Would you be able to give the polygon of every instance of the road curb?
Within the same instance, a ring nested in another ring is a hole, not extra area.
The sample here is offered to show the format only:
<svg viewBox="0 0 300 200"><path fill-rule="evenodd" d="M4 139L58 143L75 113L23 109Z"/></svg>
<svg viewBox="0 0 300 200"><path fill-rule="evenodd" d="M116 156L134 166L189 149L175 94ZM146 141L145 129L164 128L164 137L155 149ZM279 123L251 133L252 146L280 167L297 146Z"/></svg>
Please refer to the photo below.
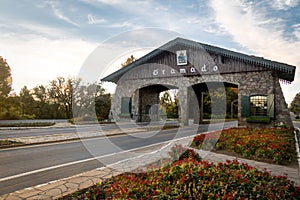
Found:
<svg viewBox="0 0 300 200"><path fill-rule="evenodd" d="M4 141L6 140L14 142L19 142L19 144L6 145L0 146L0 149L7 149L17 147L29 146L33 145L50 144L59 143L71 141L79 141L83 139L89 139L106 137L110 137L137 133L148 132L156 130L174 129L179 127L165 126L164 127L164 128L160 126L150 126L152 127L130 128L121 128L118 132L112 133L114 129L110 131L102 131L105 133L101 135L93 135L89 136L85 133L76 132L72 133L60 134L47 135L39 136L31 136L16 138L14 138L0 139ZM39 140L44 140L40 142L36 142L35 141L34 140L38 141ZM66 139L56 139L60 137L64 138ZM90 133L93 134L99 134L97 133ZM51 138L48 141L47 138ZM35 142L32 142L29 141L32 140Z"/></svg>

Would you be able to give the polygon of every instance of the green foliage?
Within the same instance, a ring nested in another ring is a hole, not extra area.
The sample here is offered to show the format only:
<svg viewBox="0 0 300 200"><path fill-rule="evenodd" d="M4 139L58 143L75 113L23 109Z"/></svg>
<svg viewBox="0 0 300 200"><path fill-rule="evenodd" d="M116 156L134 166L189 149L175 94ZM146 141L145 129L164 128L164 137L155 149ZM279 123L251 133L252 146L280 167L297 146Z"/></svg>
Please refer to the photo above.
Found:
<svg viewBox="0 0 300 200"><path fill-rule="evenodd" d="M74 118L81 119L88 117L92 117L94 119L96 114L96 116L99 122L105 119L108 119L109 114L111 105L111 95L106 93L105 89L102 87L101 83L85 84L80 84L80 82L79 82L75 85L74 89L73 100L73 114Z"/></svg>
<svg viewBox="0 0 300 200"><path fill-rule="evenodd" d="M248 117L247 120L248 123L264 123L269 124L271 121L270 117L264 116L250 116L252 117Z"/></svg>
<svg viewBox="0 0 300 200"><path fill-rule="evenodd" d="M111 106L111 95L109 94L101 94L98 96L96 96L95 101L95 108L97 117L99 121L102 121L109 118L109 114Z"/></svg>
<svg viewBox="0 0 300 200"><path fill-rule="evenodd" d="M16 103L15 99L9 96L10 93L12 89L12 82L11 71L10 67L6 61L5 59L0 56L0 119L6 118L9 119L15 119L18 117L19 113L17 108L18 106Z"/></svg>
<svg viewBox="0 0 300 200"><path fill-rule="evenodd" d="M167 118L178 118L179 101L178 96L175 92L174 96L174 100L173 101L169 92L170 91L165 91L161 97L160 100L160 108L161 112L166 114L167 116Z"/></svg>
<svg viewBox="0 0 300 200"><path fill-rule="evenodd" d="M291 103L289 108L291 112L292 112L296 115L299 116L300 114L300 93L297 93L292 102Z"/></svg>
<svg viewBox="0 0 300 200"><path fill-rule="evenodd" d="M195 159L197 161L201 161L201 157L193 150L192 149L188 149L186 150L180 155L178 160L193 159Z"/></svg>
<svg viewBox="0 0 300 200"><path fill-rule="evenodd" d="M236 88L234 88L226 87L225 91L223 88L218 88L214 90L207 91L203 93L203 105L204 119L219 118L224 118L227 116L231 116L231 102L232 102L238 98L238 93ZM237 103L233 104L233 116L236 117L237 115ZM213 116L212 113L212 105L214 110Z"/></svg>
<svg viewBox="0 0 300 200"><path fill-rule="evenodd" d="M57 104L57 108L58 110L60 109L64 110L65 114L68 119L72 117L72 103L73 87L74 81L77 81L74 79L70 78L66 79L62 77L58 77L57 79L51 81L48 90L48 94L51 100L51 103L56 104Z"/></svg>
<svg viewBox="0 0 300 200"><path fill-rule="evenodd" d="M192 146L198 148L203 148L206 143L210 143L211 140L217 139L217 143L214 144L216 150L226 150L237 153L245 157L256 160L267 160L277 164L290 163L296 160L295 142L293 130L290 129L280 128L250 129L251 128L231 128L233 129L223 130L216 138L216 132L198 135L193 139Z"/></svg>
<svg viewBox="0 0 300 200"><path fill-rule="evenodd" d="M17 146L25 144L23 143L9 140L4 139L6 140L0 140L0 147L6 147Z"/></svg>
<svg viewBox="0 0 300 200"><path fill-rule="evenodd" d="M31 122L29 123L23 122L21 123L9 123L11 124L0 123L0 127L40 127L51 126L55 125L55 122Z"/></svg>
<svg viewBox="0 0 300 200"><path fill-rule="evenodd" d="M50 82L49 86L42 86L44 85L37 86L32 89L28 89L25 85L21 90L19 96L15 95L12 95L4 99L0 100L0 119L62 119L71 118L73 115L73 111L75 111L75 116L79 118L95 116L95 112L99 121L109 118L108 117L111 105L111 98L110 94L106 94L104 88L99 84L90 84L84 85L80 84L80 80L78 79L58 77L58 78Z"/></svg>
<svg viewBox="0 0 300 200"><path fill-rule="evenodd" d="M2 101L6 98L7 98L12 89L12 82L11 71L10 67L4 58L0 56L0 101Z"/></svg>
<svg viewBox="0 0 300 200"><path fill-rule="evenodd" d="M22 118L27 119L34 119L36 115L33 113L35 113L36 101L35 101L31 92L25 85L21 90L19 96L19 104L21 109L22 117Z"/></svg>
<svg viewBox="0 0 300 200"><path fill-rule="evenodd" d="M216 163L211 163L207 161L198 161L192 157L186 159L178 160L171 164L146 173L125 173L99 183L81 192L60 199L176 199L180 200L187 199L195 199L199 200L206 199L288 199L297 199L300 195L300 187L296 186L293 182L289 181L286 176L272 176L268 171L261 171L256 168L244 163L240 163L236 160Z"/></svg>
<svg viewBox="0 0 300 200"><path fill-rule="evenodd" d="M80 84L81 80L79 79L59 77L51 81L48 86L42 86L44 85L37 86L32 89L28 89L25 85L21 90L19 96L15 94L8 96L12 89L12 80L10 68L5 59L0 56L0 120L7 119L61 119L66 118L70 119L73 115L73 111L75 110L75 114L82 114L78 117L86 116L84 117L95 115L95 110L98 119L102 120L108 118L111 102L110 94L105 94L105 90L101 86L101 84L85 84L87 85ZM125 62L132 62L136 59L132 56Z"/></svg>

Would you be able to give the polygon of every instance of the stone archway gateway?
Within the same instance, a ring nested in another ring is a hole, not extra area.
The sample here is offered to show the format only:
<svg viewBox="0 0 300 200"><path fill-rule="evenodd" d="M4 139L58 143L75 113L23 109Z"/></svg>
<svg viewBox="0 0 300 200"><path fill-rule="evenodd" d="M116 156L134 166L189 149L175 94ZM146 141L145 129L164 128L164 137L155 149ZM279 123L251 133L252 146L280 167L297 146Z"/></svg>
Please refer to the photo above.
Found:
<svg viewBox="0 0 300 200"><path fill-rule="evenodd" d="M117 84L116 92L112 104L111 112L115 120L134 119L138 121L160 120L157 111L157 106L159 102L159 92L169 89L178 89L178 94L180 107L179 114L181 124L188 125L192 112L188 109L193 109L193 113L194 122L197 123L202 120L201 105L201 92L205 89L212 90L215 88L212 83L219 85L218 88L224 88L229 85L234 85L238 90L238 121L240 126L271 127L277 124L282 123L289 127L293 126L281 88L279 81L281 80L287 83L291 83L294 79L296 67L286 64L236 52L225 49L180 38L176 38L125 67L117 71L102 79L102 81L109 81ZM214 109L218 111L218 115L222 116L222 109ZM220 104L214 107L220 107L225 106ZM223 110L226 112L226 105ZM189 95L191 90L193 95Z"/></svg>

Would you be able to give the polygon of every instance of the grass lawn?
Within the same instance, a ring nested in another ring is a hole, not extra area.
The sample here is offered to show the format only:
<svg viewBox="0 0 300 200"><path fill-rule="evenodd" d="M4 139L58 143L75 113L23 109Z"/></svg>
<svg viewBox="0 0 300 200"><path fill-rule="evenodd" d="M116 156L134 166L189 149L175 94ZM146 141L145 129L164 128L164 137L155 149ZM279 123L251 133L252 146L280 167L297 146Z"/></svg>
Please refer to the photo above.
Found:
<svg viewBox="0 0 300 200"><path fill-rule="evenodd" d="M0 148L9 147L14 146L18 146L23 144L24 143L8 140L0 140Z"/></svg>
<svg viewBox="0 0 300 200"><path fill-rule="evenodd" d="M0 123L0 127L38 127L51 126L55 125L55 122L32 122L28 123L11 123L7 124L3 123L4 124Z"/></svg>

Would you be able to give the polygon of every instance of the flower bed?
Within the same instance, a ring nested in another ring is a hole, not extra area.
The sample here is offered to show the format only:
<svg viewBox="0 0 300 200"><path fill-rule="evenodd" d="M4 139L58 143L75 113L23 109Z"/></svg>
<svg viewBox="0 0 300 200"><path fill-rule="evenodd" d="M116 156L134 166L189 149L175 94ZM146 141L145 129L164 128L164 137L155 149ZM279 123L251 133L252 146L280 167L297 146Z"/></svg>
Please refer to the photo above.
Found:
<svg viewBox="0 0 300 200"><path fill-rule="evenodd" d="M61 199L297 199L300 195L300 187L297 187L284 176L271 176L269 172L265 171L261 171L246 164L235 161L228 161L224 163L210 163L196 159L195 154L189 151L184 158L178 160L157 170L141 173L126 173L104 181L88 189Z"/></svg>
<svg viewBox="0 0 300 200"><path fill-rule="evenodd" d="M253 129L247 128L233 128L227 130L211 132L211 133L197 135L194 139L192 143L192 147L198 148L206 150L210 150L213 148L216 150L227 150L232 152L237 153L247 158L258 160L268 160L272 162L277 164L290 163L296 160L296 155L294 134L293 130L289 129L277 128Z"/></svg>

